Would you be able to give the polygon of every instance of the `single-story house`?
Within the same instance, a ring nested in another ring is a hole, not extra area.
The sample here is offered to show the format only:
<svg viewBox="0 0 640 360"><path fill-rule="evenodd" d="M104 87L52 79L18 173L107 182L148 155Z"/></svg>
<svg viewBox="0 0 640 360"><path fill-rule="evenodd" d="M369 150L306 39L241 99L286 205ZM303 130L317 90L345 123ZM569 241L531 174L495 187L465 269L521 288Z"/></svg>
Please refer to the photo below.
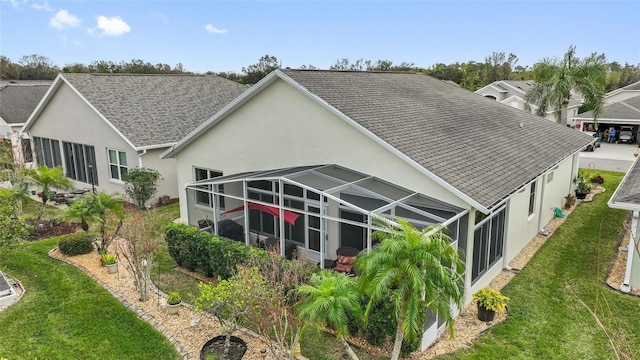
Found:
<svg viewBox="0 0 640 360"><path fill-rule="evenodd" d="M177 159L178 182L186 189L180 199L181 219L192 225L213 226L213 232L223 234L231 221L241 228L240 240L248 245L275 242L284 256L293 246L298 253L324 266L335 261L337 250L345 247L363 250L374 246L371 234L376 228L376 219L403 217L419 228L439 223L447 227L449 235L462 254L466 265L465 300L471 302L471 293L489 284L554 215L554 208L562 206L578 170L579 151L592 141L592 137L517 109L506 106L423 74L409 73L305 70L276 70L262 80L165 152L161 157ZM444 329L444 322L431 314L425 326L422 347L427 348Z"/></svg>
<svg viewBox="0 0 640 360"><path fill-rule="evenodd" d="M31 114L39 103L51 84L51 81L28 80L12 80L0 82L0 137L11 141L14 158L16 162L26 165L32 161L32 155L29 139L22 139L19 135L20 130L24 125Z"/></svg>
<svg viewBox="0 0 640 360"><path fill-rule="evenodd" d="M525 98L526 93L534 86L534 80L499 80L485 86L475 91L476 94L493 99L498 102L518 109L527 111L528 107L533 113L537 107L535 104L528 104ZM583 101L578 97L572 96L568 105L567 112L567 116L569 120L578 114L578 110ZM551 110L546 113L545 118L552 121L556 121L556 116L555 112ZM569 121L569 125L573 126L573 122Z"/></svg>
<svg viewBox="0 0 640 360"><path fill-rule="evenodd" d="M626 293L640 289L640 224L639 220L640 214L640 157L637 157L633 164L608 202L609 207L617 209L629 210L632 211L632 219L630 240L627 249L627 256L625 276L620 290Z"/></svg>
<svg viewBox="0 0 640 360"><path fill-rule="evenodd" d="M175 161L171 159L160 159L159 155L246 90L246 86L217 76L193 75L96 74L63 73L58 75L22 129L31 138L36 162L50 167L62 166L67 177L73 180L76 188L96 187L110 193L124 193L122 177L130 168L141 167L155 169L160 173L164 180L160 182L157 196L167 195L173 198L179 196Z"/></svg>
<svg viewBox="0 0 640 360"><path fill-rule="evenodd" d="M605 95L605 104L607 105L626 100L633 97L640 96L640 81L633 83L612 91L606 94Z"/></svg>
<svg viewBox="0 0 640 360"><path fill-rule="evenodd" d="M633 128L633 139L640 139L640 93L633 97L626 97L622 100L605 105L603 113L598 119L598 128L602 131L613 127L619 129L624 126ZM584 131L593 130L594 126L593 117L594 119L593 111L589 111L579 115L574 118L576 128Z"/></svg>

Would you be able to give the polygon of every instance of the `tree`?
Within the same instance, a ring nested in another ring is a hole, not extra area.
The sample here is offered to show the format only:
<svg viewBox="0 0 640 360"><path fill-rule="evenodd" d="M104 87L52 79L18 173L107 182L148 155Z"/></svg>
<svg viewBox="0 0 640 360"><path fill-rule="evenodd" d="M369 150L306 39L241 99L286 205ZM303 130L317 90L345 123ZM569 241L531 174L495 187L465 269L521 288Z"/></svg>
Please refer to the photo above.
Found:
<svg viewBox="0 0 640 360"><path fill-rule="evenodd" d="M133 277L134 281L134 285L138 291L140 301L148 301L151 282L150 272L154 257L161 244L161 237L160 230L152 227L158 222L153 220L154 212L146 212L142 213L137 211L131 213L123 223L121 231L123 239L119 239L115 244L118 254L126 260L125 268Z"/></svg>
<svg viewBox="0 0 640 360"><path fill-rule="evenodd" d="M572 93L576 92L583 96L584 102L592 108L594 115L594 124L604 109L604 93L606 78L606 71L604 65L604 56L593 54L583 60L575 56L575 46L570 46L562 60L554 59L545 59L534 66L534 76L535 84L525 95L526 102L537 106L535 113L539 116L545 116L548 110L552 110L555 114L557 122L567 126L567 107Z"/></svg>
<svg viewBox="0 0 640 360"><path fill-rule="evenodd" d="M156 194L158 186L158 182L163 179L159 172L157 170L145 168L136 168L129 170L123 177L124 182L125 180L124 189L126 194L136 205L140 209L144 209L146 202L152 198Z"/></svg>
<svg viewBox="0 0 640 360"><path fill-rule="evenodd" d="M495 81L502 80L509 80L514 67L518 61L517 55L510 53L507 57L504 52L497 53L493 51L492 55L486 57L483 72L483 80L485 84L489 84Z"/></svg>
<svg viewBox="0 0 640 360"><path fill-rule="evenodd" d="M20 78L22 80L51 80L55 78L59 72L58 66L57 68L50 59L44 56L36 54L25 55L17 62L21 65Z"/></svg>
<svg viewBox="0 0 640 360"><path fill-rule="evenodd" d="M214 315L224 327L226 337L224 347L223 359L228 359L231 335L242 327L242 323L251 321L250 313L257 313L265 317L269 315L269 308L265 298L252 296L256 294L269 294L274 291L267 283L263 277L255 268L239 267L238 272L234 277L226 280L219 278L217 284L212 285L199 282L198 286L200 294L194 301L198 312L206 311Z"/></svg>
<svg viewBox="0 0 640 360"><path fill-rule="evenodd" d="M27 193L28 189L28 184L20 178L14 182L11 187L7 188L0 188L0 200L9 203L14 209L14 216L16 219L22 216L22 207L23 201L27 200L29 197Z"/></svg>
<svg viewBox="0 0 640 360"><path fill-rule="evenodd" d="M256 83L273 71L279 69L281 66L281 62L274 56L265 55L260 58L258 63L251 65L242 68L243 75L242 83L249 84L254 84Z"/></svg>
<svg viewBox="0 0 640 360"><path fill-rule="evenodd" d="M463 299L463 278L464 266L457 250L451 244L451 240L444 232L442 225L434 225L419 231L408 222L401 219L398 226L391 225L388 221L383 223L384 231L374 232L374 237L382 242L378 247L359 256L355 264L361 273L358 279L359 286L370 297L364 316L368 317L374 305L381 301L392 302L395 310L394 315L397 323L391 360L396 360L400 357L401 348L404 338L413 342L422 331L424 318L419 315L423 306L444 319L453 336L453 315L451 311L451 303L461 308Z"/></svg>
<svg viewBox="0 0 640 360"><path fill-rule="evenodd" d="M9 247L22 241L27 237L31 230L31 228L20 218L16 216L15 209L9 201L2 200L0 203L0 248Z"/></svg>
<svg viewBox="0 0 640 360"><path fill-rule="evenodd" d="M350 276L332 271L323 271L312 276L309 284L302 285L297 288L298 294L304 298L298 303L299 315L305 320L334 330L338 339L345 347L350 357L355 360L359 359L346 340L349 331L348 326L349 317L362 318L363 314L360 305L361 293L356 286L354 278Z"/></svg>
<svg viewBox="0 0 640 360"><path fill-rule="evenodd" d="M51 192L55 189L68 190L72 188L72 183L70 179L64 176L62 167L49 168L44 165L40 165L35 169L23 169L22 171L26 181L36 186L41 191L42 203L38 216L36 220L36 225L42 216L46 205L51 195Z"/></svg>
<svg viewBox="0 0 640 360"><path fill-rule="evenodd" d="M65 212L64 217L68 219L76 219L82 222L83 229L88 233L90 223L95 223L99 224L100 240L98 244L98 251L105 254L112 240L117 237L122 226L125 217L124 208L124 201L117 195L112 195L102 191L96 194L90 193L74 201L70 207Z"/></svg>

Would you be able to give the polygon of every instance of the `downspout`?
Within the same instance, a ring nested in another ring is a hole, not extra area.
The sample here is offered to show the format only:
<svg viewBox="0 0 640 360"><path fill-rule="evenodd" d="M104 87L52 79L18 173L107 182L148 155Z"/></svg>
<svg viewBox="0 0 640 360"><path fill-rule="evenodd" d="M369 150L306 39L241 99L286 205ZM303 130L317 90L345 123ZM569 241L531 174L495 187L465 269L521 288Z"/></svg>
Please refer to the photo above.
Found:
<svg viewBox="0 0 640 360"><path fill-rule="evenodd" d="M544 200L545 200L544 196L546 185L546 176L549 174L547 173L540 178L542 183L540 194L540 203L538 213L538 221L537 230L539 231L543 230L542 225L542 214L544 207Z"/></svg>
<svg viewBox="0 0 640 360"><path fill-rule="evenodd" d="M147 151L147 149L143 149L141 154L139 151L138 154L138 167L140 168L144 167L142 165L142 156L146 155Z"/></svg>
<svg viewBox="0 0 640 360"><path fill-rule="evenodd" d="M640 212L636 211L633 211L630 238L628 247L626 268L624 280L621 286L620 290L625 293L629 293L631 288L630 283L633 259L635 255L635 247L636 243L638 221ZM640 266L638 263L637 266Z"/></svg>

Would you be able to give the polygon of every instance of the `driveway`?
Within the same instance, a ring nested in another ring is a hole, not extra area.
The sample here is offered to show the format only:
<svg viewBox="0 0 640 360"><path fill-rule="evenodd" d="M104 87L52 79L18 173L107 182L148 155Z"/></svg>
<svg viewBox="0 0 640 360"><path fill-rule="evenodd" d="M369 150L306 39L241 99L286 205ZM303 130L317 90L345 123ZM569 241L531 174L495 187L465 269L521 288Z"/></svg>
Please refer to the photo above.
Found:
<svg viewBox="0 0 640 360"><path fill-rule="evenodd" d="M594 152L590 152L584 151L580 153L580 162L579 166L582 168L589 168L601 170L605 170L622 172L626 172L631 166L635 158L632 154L638 149L636 145L626 144L610 144L605 142L601 144L601 147L596 148Z"/></svg>

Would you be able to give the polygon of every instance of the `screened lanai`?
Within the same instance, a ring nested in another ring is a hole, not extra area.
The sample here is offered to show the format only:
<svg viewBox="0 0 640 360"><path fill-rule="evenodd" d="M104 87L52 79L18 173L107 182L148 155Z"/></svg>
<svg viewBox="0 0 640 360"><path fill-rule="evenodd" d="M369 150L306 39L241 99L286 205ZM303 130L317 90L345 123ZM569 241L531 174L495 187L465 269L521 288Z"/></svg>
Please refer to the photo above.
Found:
<svg viewBox="0 0 640 360"><path fill-rule="evenodd" d="M376 219L385 218L392 221L403 217L419 229L438 223L449 228L448 234L458 248L464 249L466 245L466 231L467 211L427 196L390 183L378 178L336 165L321 165L242 173L211 178L190 183L186 187L187 218L191 225L197 225L218 235L231 238L252 246L277 245L282 255L289 257L295 256L319 263L323 267L335 259L338 248L368 249L376 244L371 235L380 227Z"/></svg>

